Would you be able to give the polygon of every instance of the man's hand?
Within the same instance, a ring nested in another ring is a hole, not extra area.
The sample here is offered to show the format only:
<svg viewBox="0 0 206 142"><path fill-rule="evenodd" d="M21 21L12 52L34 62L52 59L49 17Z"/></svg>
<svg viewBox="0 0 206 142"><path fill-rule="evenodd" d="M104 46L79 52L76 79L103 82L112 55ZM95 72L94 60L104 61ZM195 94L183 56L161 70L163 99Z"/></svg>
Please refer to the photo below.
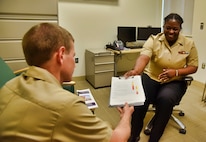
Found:
<svg viewBox="0 0 206 142"><path fill-rule="evenodd" d="M121 118L119 123L115 129L114 130L112 134L112 136L110 142L127 142L130 136L131 130L131 123L130 125L131 116L134 110L134 107L133 106L129 106L128 103L125 103L125 106L121 108L122 107L117 107L118 111L120 112L120 116Z"/></svg>
<svg viewBox="0 0 206 142"><path fill-rule="evenodd" d="M126 102L124 107L117 107L117 108L120 113L120 115L121 119L124 115L131 116L132 112L133 114L134 108L133 106L129 106L128 103L127 104Z"/></svg>

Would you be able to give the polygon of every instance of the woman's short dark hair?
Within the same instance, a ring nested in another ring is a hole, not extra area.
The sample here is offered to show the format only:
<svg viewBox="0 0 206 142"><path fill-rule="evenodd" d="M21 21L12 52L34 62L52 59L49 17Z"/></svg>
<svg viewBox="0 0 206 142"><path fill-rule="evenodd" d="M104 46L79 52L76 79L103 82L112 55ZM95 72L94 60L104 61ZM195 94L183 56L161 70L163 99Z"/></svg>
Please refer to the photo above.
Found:
<svg viewBox="0 0 206 142"><path fill-rule="evenodd" d="M164 23L165 23L170 20L173 19L174 19L180 23L180 27L182 30L182 25L184 21L183 20L183 19L179 14L175 13L171 13L164 18Z"/></svg>

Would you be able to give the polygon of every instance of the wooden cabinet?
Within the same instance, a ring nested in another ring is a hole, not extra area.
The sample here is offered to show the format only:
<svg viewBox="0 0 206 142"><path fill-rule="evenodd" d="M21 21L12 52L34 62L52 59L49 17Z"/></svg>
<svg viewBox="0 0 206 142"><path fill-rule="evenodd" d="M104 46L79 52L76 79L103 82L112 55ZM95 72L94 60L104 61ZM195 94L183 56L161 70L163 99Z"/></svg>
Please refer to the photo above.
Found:
<svg viewBox="0 0 206 142"><path fill-rule="evenodd" d="M103 87L112 85L111 84L111 77L114 76L114 53L110 51L108 51L104 49L87 49L85 52L85 57L86 75L86 80L95 88Z"/></svg>

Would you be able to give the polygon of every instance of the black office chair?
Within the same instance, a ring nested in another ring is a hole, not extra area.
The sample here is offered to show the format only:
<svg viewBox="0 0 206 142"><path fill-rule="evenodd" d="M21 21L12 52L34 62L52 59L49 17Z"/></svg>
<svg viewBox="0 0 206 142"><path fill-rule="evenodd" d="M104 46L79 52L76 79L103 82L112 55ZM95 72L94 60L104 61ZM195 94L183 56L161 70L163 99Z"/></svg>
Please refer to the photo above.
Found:
<svg viewBox="0 0 206 142"><path fill-rule="evenodd" d="M171 118L174 122L176 122L179 127L179 133L184 134L186 134L186 126L176 117L175 117L172 113ZM153 127L154 115L152 118L146 126L144 132L146 135L150 135L152 127ZM187 86L189 86L193 80L193 77L189 76L184 77L183 79L187 84ZM178 111L179 116L183 116L185 115L183 111L178 109L173 109L173 111ZM155 106L153 105L152 109L147 110L149 111L155 111ZM175 105L179 105L179 101L178 103Z"/></svg>

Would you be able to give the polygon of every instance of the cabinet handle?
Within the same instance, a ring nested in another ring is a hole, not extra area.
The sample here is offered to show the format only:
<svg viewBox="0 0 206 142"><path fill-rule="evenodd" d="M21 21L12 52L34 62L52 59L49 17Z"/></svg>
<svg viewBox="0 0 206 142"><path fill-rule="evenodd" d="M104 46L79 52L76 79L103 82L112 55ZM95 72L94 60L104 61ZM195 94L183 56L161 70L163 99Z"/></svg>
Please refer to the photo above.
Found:
<svg viewBox="0 0 206 142"><path fill-rule="evenodd" d="M95 63L95 65L103 65L114 64L114 62L106 62L102 63Z"/></svg>
<svg viewBox="0 0 206 142"><path fill-rule="evenodd" d="M115 55L111 52L102 52L95 54L95 56L108 56Z"/></svg>
<svg viewBox="0 0 206 142"><path fill-rule="evenodd" d="M95 74L102 73L110 72L114 72L114 70L104 70L102 71L95 71Z"/></svg>

